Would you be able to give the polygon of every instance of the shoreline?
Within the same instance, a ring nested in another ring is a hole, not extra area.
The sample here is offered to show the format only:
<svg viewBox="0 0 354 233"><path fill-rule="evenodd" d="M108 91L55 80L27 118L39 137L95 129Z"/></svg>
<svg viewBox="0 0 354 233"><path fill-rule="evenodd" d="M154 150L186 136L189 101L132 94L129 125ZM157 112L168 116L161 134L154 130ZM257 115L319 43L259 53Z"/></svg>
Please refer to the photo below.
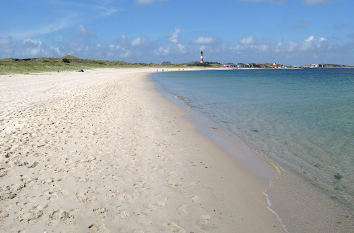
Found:
<svg viewBox="0 0 354 233"><path fill-rule="evenodd" d="M283 225L286 231L295 232L347 232L352 226L351 220L353 217L352 211L341 203L329 198L327 194L322 192L319 188L313 185L291 171L283 168L273 161L265 157L261 154L257 154L237 136L232 134L193 109L186 102L183 96L177 96L164 90L160 85L157 89L163 96L187 112L184 118L188 120L197 127L198 132L209 138L213 141L231 156L251 173L269 184L264 193L268 203L269 210L275 214ZM241 156L233 151L237 148L247 147L248 152L247 156ZM268 169L263 166L272 167L273 175L266 171ZM252 156L262 160L261 163L253 158Z"/></svg>
<svg viewBox="0 0 354 233"><path fill-rule="evenodd" d="M0 225L3 230L9 232L17 231L36 232L41 231L56 232L58 228L64 231L81 231L104 232L110 231L131 232L247 232L284 232L274 213L269 212L264 193L265 184L246 170L212 141L198 132L195 126L182 117L185 113L155 90L153 83L146 77L157 69L107 69L89 71L84 73L69 72L25 76L15 75L0 77L0 89L6 90L3 94L0 116L2 127L0 134L0 150L5 152L5 157L1 157Z"/></svg>

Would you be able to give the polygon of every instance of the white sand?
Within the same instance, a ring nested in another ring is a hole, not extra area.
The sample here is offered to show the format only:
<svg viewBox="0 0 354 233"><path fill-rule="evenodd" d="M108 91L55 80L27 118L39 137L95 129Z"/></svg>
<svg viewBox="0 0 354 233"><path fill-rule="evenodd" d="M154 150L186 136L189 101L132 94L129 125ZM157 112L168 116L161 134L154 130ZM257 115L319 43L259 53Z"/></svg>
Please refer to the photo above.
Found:
<svg viewBox="0 0 354 233"><path fill-rule="evenodd" d="M102 69L83 73L69 72L26 75L0 76L0 232L7 232L177 232L218 232L222 233L245 232L284 232L275 216L268 210L264 195L265 185L246 171L230 156L208 139L198 133L192 124L180 117L185 113L155 91L152 84L145 76L157 69Z"/></svg>

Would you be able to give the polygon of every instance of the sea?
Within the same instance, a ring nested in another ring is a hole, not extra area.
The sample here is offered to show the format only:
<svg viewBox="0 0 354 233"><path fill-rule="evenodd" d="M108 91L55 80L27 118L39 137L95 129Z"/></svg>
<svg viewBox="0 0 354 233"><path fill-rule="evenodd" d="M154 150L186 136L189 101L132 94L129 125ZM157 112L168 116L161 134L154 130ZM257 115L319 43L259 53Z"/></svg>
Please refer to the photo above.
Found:
<svg viewBox="0 0 354 233"><path fill-rule="evenodd" d="M199 114L232 136L241 140L261 158L273 164L295 177L298 181L293 183L304 183L305 187L310 187L318 191L310 193L320 193L346 211L342 216L335 216L335 224L341 224L344 220L354 233L353 211L354 207L354 69L256 69L184 71L154 73L150 77L156 84L159 90L171 98L175 98L189 111ZM344 227L340 232L345 232ZM316 200L315 196L310 200Z"/></svg>

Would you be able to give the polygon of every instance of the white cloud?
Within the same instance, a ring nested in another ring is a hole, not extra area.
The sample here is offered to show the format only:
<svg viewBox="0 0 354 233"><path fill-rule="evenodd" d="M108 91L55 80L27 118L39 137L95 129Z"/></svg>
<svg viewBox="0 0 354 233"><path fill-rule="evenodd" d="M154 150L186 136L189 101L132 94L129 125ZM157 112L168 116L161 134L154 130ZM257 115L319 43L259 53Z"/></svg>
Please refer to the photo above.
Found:
<svg viewBox="0 0 354 233"><path fill-rule="evenodd" d="M39 40L34 40L32 39L28 38L23 40L23 44L27 47L40 47L42 44L43 43Z"/></svg>
<svg viewBox="0 0 354 233"><path fill-rule="evenodd" d="M211 37L199 37L195 40L193 41L197 44L210 44L214 42L214 39Z"/></svg>
<svg viewBox="0 0 354 233"><path fill-rule="evenodd" d="M310 42L314 41L315 37L314 36L310 36L304 40L306 44L307 43L312 43Z"/></svg>
<svg viewBox="0 0 354 233"><path fill-rule="evenodd" d="M178 52L183 53L187 52L186 51L186 46L179 42L179 35L181 31L180 29L176 28L174 32L172 33L168 39L168 40L174 44L175 44L175 45L178 50Z"/></svg>
<svg viewBox="0 0 354 233"><path fill-rule="evenodd" d="M115 2L111 1L105 1L101 0L97 1L99 3L97 4L93 4L88 2L83 3L72 1L54 0L49 1L53 4L58 5L75 8L81 8L92 9L96 11L102 16L111 16L120 11L122 11L122 9L119 9L113 6L115 5L111 4Z"/></svg>
<svg viewBox="0 0 354 233"><path fill-rule="evenodd" d="M60 56L61 54L60 48L58 47L50 47L50 49L54 51L56 54L56 55Z"/></svg>
<svg viewBox="0 0 354 233"><path fill-rule="evenodd" d="M10 35L15 38L23 38L30 37L52 33L66 28L70 26L74 20L74 17L72 16L67 16L69 17L65 17L61 20L57 22L51 24L45 25L36 29L34 29L26 31L25 30L21 30L21 32L12 32L14 33L9 32Z"/></svg>
<svg viewBox="0 0 354 233"><path fill-rule="evenodd" d="M29 38L23 40L23 45L25 49L23 52L29 54L31 56L37 56L41 51L42 41L38 40L34 40Z"/></svg>
<svg viewBox="0 0 354 233"><path fill-rule="evenodd" d="M279 4L283 3L287 0L241 0L243 2L247 2L260 3L264 3Z"/></svg>
<svg viewBox="0 0 354 233"><path fill-rule="evenodd" d="M177 46L177 47L179 50L179 52L184 53L186 52L186 46L182 44L178 43Z"/></svg>
<svg viewBox="0 0 354 233"><path fill-rule="evenodd" d="M264 52L268 50L269 46L270 45L264 44L258 44L260 45L255 45L254 48L262 52Z"/></svg>
<svg viewBox="0 0 354 233"><path fill-rule="evenodd" d="M256 39L252 36L248 36L250 37L246 37L239 40L237 45L231 48L234 50L239 51L237 52L251 50L258 52L264 52L268 51L271 45L269 42L265 41L256 41Z"/></svg>
<svg viewBox="0 0 354 233"><path fill-rule="evenodd" d="M138 37L130 38L124 34L116 40L109 43L98 41L79 40L79 41L65 39L47 44L43 41L36 38L30 37L20 40L9 37L0 37L0 57L15 57L19 58L28 57L51 56L62 56L69 54L83 58L122 60L130 62L159 62L168 60L174 62L186 62L194 60L198 60L200 48L205 49L206 54L212 61L237 62L269 62L276 61L280 63L290 64L299 63L340 63L351 62L352 52L354 47L354 43L340 44L335 44L324 37L315 35L310 35L299 41L284 40L280 42L276 41L271 42L251 36L245 37L231 45L226 42L212 40L214 41L210 44L204 44L202 43L212 41L208 39L200 39L201 44L195 43L198 38L187 44L182 43L183 38L180 29L175 29L167 38L151 41L146 37Z"/></svg>
<svg viewBox="0 0 354 233"><path fill-rule="evenodd" d="M125 58L127 58L131 56L132 55L130 51L126 51L122 53L121 52L120 57Z"/></svg>
<svg viewBox="0 0 354 233"><path fill-rule="evenodd" d="M13 45L13 39L10 37L0 37L0 58L9 57L13 54L15 47Z"/></svg>
<svg viewBox="0 0 354 233"><path fill-rule="evenodd" d="M302 50L307 51L305 50L309 50L314 47L313 46L313 45L315 41L315 37L313 36L309 36L309 37L305 39L303 44L301 48Z"/></svg>
<svg viewBox="0 0 354 233"><path fill-rule="evenodd" d="M12 39L11 41L11 37L0 37L0 46L5 46L11 43Z"/></svg>
<svg viewBox="0 0 354 233"><path fill-rule="evenodd" d="M77 26L77 34L82 35L84 36L89 34L89 32L84 25L80 24Z"/></svg>
<svg viewBox="0 0 354 233"><path fill-rule="evenodd" d="M140 5L148 5L156 3L168 1L169 0L135 0L136 3Z"/></svg>
<svg viewBox="0 0 354 233"><path fill-rule="evenodd" d="M131 43L132 46L139 46L143 44L144 42L144 40L140 37L137 38L132 40Z"/></svg>
<svg viewBox="0 0 354 233"><path fill-rule="evenodd" d="M160 47L154 51L155 54L159 56L164 56L169 54L170 52L170 47L165 48L161 46L162 47Z"/></svg>
<svg viewBox="0 0 354 233"><path fill-rule="evenodd" d="M250 37L243 38L239 41L240 43L246 45L252 44L256 41L255 40L253 36L248 36Z"/></svg>
<svg viewBox="0 0 354 233"><path fill-rule="evenodd" d="M336 1L338 0L303 0L302 4L303 2L303 4L308 6L321 5L325 5Z"/></svg>
<svg viewBox="0 0 354 233"><path fill-rule="evenodd" d="M303 52L316 51L320 48L324 49L325 50L329 48L328 46L327 39L323 37L318 38L317 40L316 37L312 35L307 38L304 39L304 41L299 43L291 41L281 42L279 42L275 48L275 52L280 53L296 53Z"/></svg>
<svg viewBox="0 0 354 233"><path fill-rule="evenodd" d="M298 43L291 41L287 41L289 42L279 42L275 48L275 52L279 53L283 52L290 53L295 52L298 48Z"/></svg>
<svg viewBox="0 0 354 233"><path fill-rule="evenodd" d="M322 37L318 39L317 47L319 48L323 48L328 46L327 39L323 37Z"/></svg>
<svg viewBox="0 0 354 233"><path fill-rule="evenodd" d="M120 9L118 9L113 7L109 7L97 6L97 9L99 9L102 15L105 16L111 16L115 14L120 11L122 10Z"/></svg>
<svg viewBox="0 0 354 233"><path fill-rule="evenodd" d="M180 31L180 29L176 28L174 32L173 32L169 38L169 41L176 44L178 43L178 39Z"/></svg>

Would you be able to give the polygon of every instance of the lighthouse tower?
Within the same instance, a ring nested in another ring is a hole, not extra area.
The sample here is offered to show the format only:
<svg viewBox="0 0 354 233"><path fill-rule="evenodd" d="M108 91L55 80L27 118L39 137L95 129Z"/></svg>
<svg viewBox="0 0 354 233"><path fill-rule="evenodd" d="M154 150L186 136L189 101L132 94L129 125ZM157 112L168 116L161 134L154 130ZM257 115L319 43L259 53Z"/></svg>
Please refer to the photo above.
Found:
<svg viewBox="0 0 354 233"><path fill-rule="evenodd" d="M201 55L200 62L202 65L203 61L203 51L201 51Z"/></svg>

